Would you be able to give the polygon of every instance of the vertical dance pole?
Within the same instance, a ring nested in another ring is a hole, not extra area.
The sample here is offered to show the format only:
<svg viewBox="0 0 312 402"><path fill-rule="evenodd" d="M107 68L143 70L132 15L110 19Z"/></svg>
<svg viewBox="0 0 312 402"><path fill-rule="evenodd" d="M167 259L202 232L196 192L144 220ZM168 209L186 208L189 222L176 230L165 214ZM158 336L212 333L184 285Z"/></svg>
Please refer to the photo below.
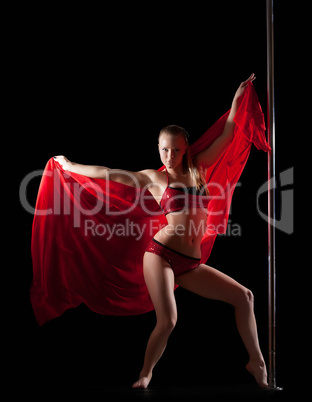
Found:
<svg viewBox="0 0 312 402"><path fill-rule="evenodd" d="M275 243L275 221L276 217L275 204L275 127L275 110L274 87L274 25L273 0L266 0L266 13L267 35L267 100L268 142L271 147L271 152L268 153L268 215L271 219L268 220L268 302L269 336L269 366L268 371L269 381L269 386L277 390L282 390L276 386L276 339L275 335L276 327L276 266Z"/></svg>

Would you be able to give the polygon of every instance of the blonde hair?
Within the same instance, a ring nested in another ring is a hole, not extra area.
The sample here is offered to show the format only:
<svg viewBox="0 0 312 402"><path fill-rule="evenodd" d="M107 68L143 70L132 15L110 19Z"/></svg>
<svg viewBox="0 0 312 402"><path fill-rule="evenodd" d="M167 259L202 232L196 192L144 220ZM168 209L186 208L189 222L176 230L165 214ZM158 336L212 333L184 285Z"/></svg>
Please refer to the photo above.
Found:
<svg viewBox="0 0 312 402"><path fill-rule="evenodd" d="M179 136L177 135L183 136L186 144L186 151L184 155L182 160L183 168L185 172L189 171L192 179L196 184L196 189L199 190L204 187L206 193L208 194L208 191L206 183L203 172L198 170L198 168L194 165L192 160L190 147L189 140L189 135L185 129L177 125L170 125L165 127L160 131L158 140L162 134L168 134L174 136Z"/></svg>

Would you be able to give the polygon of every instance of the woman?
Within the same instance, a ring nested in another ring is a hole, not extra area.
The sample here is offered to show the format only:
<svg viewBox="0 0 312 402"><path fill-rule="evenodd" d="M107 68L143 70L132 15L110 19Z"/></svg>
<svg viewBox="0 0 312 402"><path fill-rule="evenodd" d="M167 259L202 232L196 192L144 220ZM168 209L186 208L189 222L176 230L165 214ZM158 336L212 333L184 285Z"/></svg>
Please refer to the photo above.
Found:
<svg viewBox="0 0 312 402"><path fill-rule="evenodd" d="M249 361L246 368L255 378L261 388L268 387L266 367L259 345L253 306L253 296L250 290L241 285L231 278L211 267L200 263L201 253L201 240L205 230L207 207L209 199L204 179L205 169L214 164L232 141L235 126L234 117L238 108L240 97L248 86L255 78L253 73L246 81L242 82L235 94L230 112L222 134L205 150L197 154L192 161L190 154L187 134L180 126L167 126L159 133L159 151L161 160L165 167L162 171L146 170L124 174L120 171L98 166L89 166L73 163L63 156L58 156L54 159L66 170L93 178L108 179L130 185L138 184L142 188L148 188L165 213L168 223L154 237L148 246L144 255L143 268L145 281L156 312L157 323L151 334L147 345L143 367L138 380L133 384L133 388L146 388L151 380L153 369L165 350L168 339L177 322L177 310L174 292L175 284L207 298L223 301L234 305L237 328L249 355Z"/></svg>

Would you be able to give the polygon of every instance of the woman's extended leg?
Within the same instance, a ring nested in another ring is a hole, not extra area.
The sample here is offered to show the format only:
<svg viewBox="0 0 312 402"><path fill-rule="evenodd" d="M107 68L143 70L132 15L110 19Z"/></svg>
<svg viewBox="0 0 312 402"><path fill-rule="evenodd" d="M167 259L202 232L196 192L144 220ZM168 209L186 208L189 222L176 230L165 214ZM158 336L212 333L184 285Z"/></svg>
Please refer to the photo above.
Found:
<svg viewBox="0 0 312 402"><path fill-rule="evenodd" d="M143 368L137 381L133 384L133 388L147 388L152 376L152 371L157 362L160 358L164 351L169 337L176 323L177 317L177 312L176 303L174 295L174 274L169 264L163 258L151 253L145 253L143 262L144 276L156 313L157 323L149 339L146 350Z"/></svg>
<svg viewBox="0 0 312 402"><path fill-rule="evenodd" d="M263 388L267 387L267 375L265 363L261 352L258 339L257 328L253 306L253 296L252 292L228 276L213 268L203 264L201 264L198 268L176 278L176 283L181 286L195 293L207 298L224 301L234 306L235 310L235 314L238 331L249 354L250 359L246 367L249 372L254 376L258 384Z"/></svg>

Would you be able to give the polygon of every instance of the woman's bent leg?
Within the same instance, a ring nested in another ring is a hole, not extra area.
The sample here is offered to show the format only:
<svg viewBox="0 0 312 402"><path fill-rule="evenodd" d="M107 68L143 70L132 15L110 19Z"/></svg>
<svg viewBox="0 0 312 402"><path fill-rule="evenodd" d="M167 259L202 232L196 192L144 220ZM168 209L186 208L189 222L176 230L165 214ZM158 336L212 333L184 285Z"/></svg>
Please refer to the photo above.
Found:
<svg viewBox="0 0 312 402"><path fill-rule="evenodd" d="M177 312L176 303L174 295L174 286L175 284L173 271L168 263L160 257L151 253L145 253L144 258L144 277L155 309L157 321L156 325L150 336L146 349L143 368L140 374L139 380L133 384L133 388L146 388L151 380L153 368L164 352L169 337L176 323L177 317Z"/></svg>
<svg viewBox="0 0 312 402"><path fill-rule="evenodd" d="M201 264L198 268L183 275L176 278L176 283L181 286L191 291L204 297L229 303L235 307L235 314L238 331L249 354L250 359L246 367L249 372L254 376L258 384L263 388L267 387L267 375L265 363L261 352L258 339L257 328L253 306L253 296L252 292L228 276L213 268L203 264Z"/></svg>

